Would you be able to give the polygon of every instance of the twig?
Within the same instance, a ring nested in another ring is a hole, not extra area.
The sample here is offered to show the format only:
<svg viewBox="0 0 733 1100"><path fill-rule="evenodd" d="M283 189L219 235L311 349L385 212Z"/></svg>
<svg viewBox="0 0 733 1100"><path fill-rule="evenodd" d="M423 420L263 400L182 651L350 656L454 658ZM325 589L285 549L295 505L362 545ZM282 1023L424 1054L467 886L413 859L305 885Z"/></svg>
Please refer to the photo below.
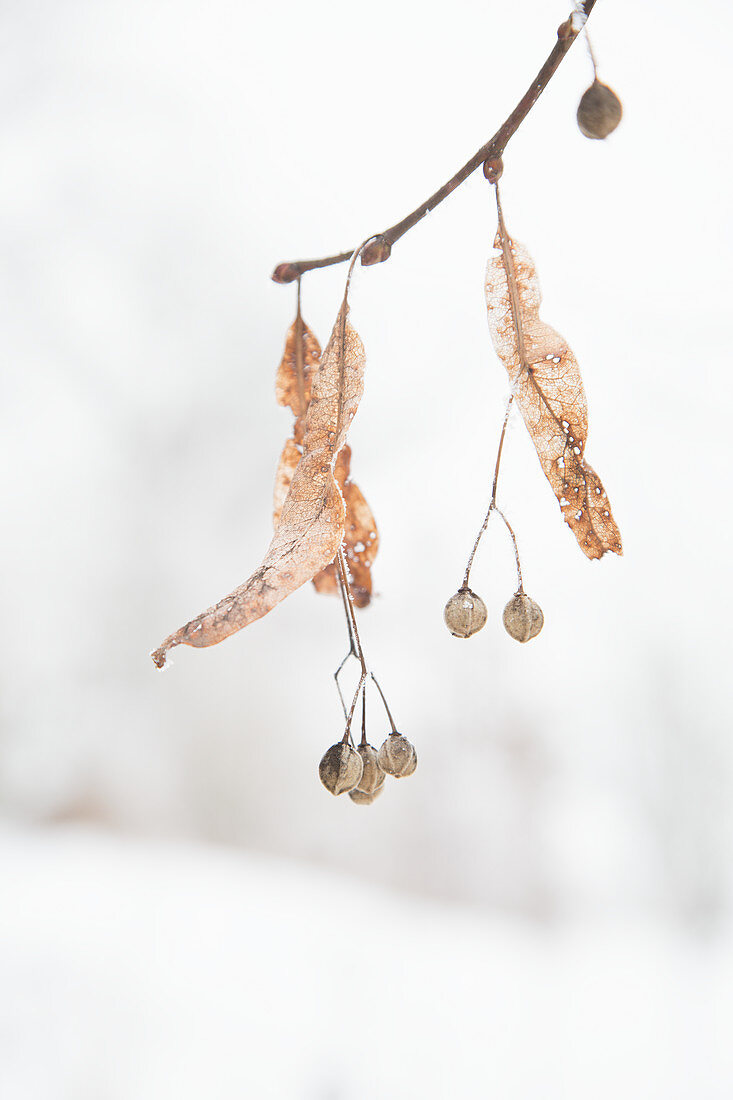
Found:
<svg viewBox="0 0 733 1100"><path fill-rule="evenodd" d="M462 168L437 191L405 218L372 239L373 243L361 253L361 261L364 266L382 262L388 258L394 244L463 183L488 159L500 158L509 142L543 92L583 27L597 0L585 0L558 29L556 43L525 94L511 113L488 142L480 148ZM317 260L302 260L279 264L271 276L279 284L292 282L308 271L345 262L353 257L356 250L351 250Z"/></svg>

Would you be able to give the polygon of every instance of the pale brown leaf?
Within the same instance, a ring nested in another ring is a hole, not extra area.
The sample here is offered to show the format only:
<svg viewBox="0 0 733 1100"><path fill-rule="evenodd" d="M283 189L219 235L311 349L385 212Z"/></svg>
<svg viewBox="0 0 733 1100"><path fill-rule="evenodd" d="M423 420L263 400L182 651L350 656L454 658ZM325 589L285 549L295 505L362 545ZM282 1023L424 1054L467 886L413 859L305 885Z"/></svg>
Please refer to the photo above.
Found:
<svg viewBox="0 0 733 1100"><path fill-rule="evenodd" d="M273 502L273 525L277 527L282 507L301 454L302 430L299 437L299 426L303 423L305 411L310 400L312 368L320 354L318 343L299 315L289 331L284 355L277 374L276 391L279 403L290 406L296 417L293 439L287 441L281 454L276 474ZM349 479L351 455L350 447L346 444L339 453L335 464L334 475L343 495L346 510L344 548L353 600L358 609L370 604L372 589L371 566L378 549L378 537L375 520L363 495L356 484ZM313 577L313 585L320 594L339 594L338 566L334 560Z"/></svg>
<svg viewBox="0 0 733 1100"><path fill-rule="evenodd" d="M584 455L588 429L586 398L577 361L564 339L539 318L541 295L535 268L526 248L503 233L501 227L493 246L501 250L499 255L490 259L487 266L486 291L490 332L495 350L504 363L512 385L512 392L533 442L543 469L558 500L565 520L588 558L597 559L607 552L622 553L621 535L611 513L609 501L599 477L586 461Z"/></svg>
<svg viewBox="0 0 733 1100"><path fill-rule="evenodd" d="M266 614L285 597L309 580L336 556L344 534L345 510L342 494L334 476L334 465L362 396L365 359L361 340L347 320L348 306L344 300L326 349L314 377L304 425L303 454L294 472L272 541L262 564L245 583L169 637L152 655L157 667L163 667L168 650L179 644L203 647L215 644Z"/></svg>
<svg viewBox="0 0 733 1100"><path fill-rule="evenodd" d="M351 455L351 448L346 443L338 455L335 465L334 475L344 498L345 514L344 551L350 575L350 585L354 602L358 608L364 608L371 602L372 586L371 566L377 554L379 542L377 527L371 510L359 487L349 479ZM300 456L299 451L293 440L288 440L283 449L277 470L273 504L273 517L274 527L278 524L283 503ZM313 577L313 583L319 594L336 595L340 592L337 564L333 561Z"/></svg>
<svg viewBox="0 0 733 1100"><path fill-rule="evenodd" d="M354 603L357 608L364 608L371 602L372 586L371 566L377 554L379 542L376 523L368 503L356 483L349 479L351 450L347 443L339 454L335 470L336 479L342 491L346 508L344 547L346 560L350 576L350 586ZM332 562L313 578L313 584L320 594L337 594L339 590L337 563Z"/></svg>
<svg viewBox="0 0 733 1100"><path fill-rule="evenodd" d="M288 332L283 356L276 375L276 398L279 404L290 407L295 417L293 436L296 443L302 445L305 415L311 396L312 379L320 361L321 349L317 340L299 313Z"/></svg>
<svg viewBox="0 0 733 1100"><path fill-rule="evenodd" d="M293 439L288 439L284 446L277 466L273 498L273 528L277 528L285 501L296 469L302 456L302 452Z"/></svg>

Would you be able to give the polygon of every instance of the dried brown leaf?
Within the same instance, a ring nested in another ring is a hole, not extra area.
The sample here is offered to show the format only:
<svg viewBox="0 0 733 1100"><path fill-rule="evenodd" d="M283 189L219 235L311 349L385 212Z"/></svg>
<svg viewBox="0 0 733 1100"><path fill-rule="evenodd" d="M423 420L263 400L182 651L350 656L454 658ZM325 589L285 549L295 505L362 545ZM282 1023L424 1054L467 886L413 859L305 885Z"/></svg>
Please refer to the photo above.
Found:
<svg viewBox="0 0 733 1100"><path fill-rule="evenodd" d="M168 650L179 644L203 647L215 644L266 614L284 598L313 577L336 556L344 534L345 510L342 494L334 476L334 465L362 396L365 359L361 340L348 321L348 303L344 300L323 357L313 378L311 396L305 418L302 456L295 470L281 511L280 520L264 560L248 580L223 599L167 638L152 655L157 667L163 667Z"/></svg>
<svg viewBox="0 0 733 1100"><path fill-rule="evenodd" d="M371 600L372 588L371 566L377 554L379 542L376 523L368 503L356 483L349 479L351 450L347 444L340 453L336 464L335 475L343 495L346 509L345 522L344 551L350 576L350 586L354 603L358 609L368 606ZM313 578L313 584L320 594L337 594L340 590L336 563L332 562Z"/></svg>
<svg viewBox="0 0 733 1100"><path fill-rule="evenodd" d="M310 401L313 376L318 367L321 351L319 343L298 312L295 320L289 329L283 356L276 375L276 398L279 404L290 407L295 417L293 435L295 442L302 446L305 416Z"/></svg>
<svg viewBox="0 0 733 1100"><path fill-rule="evenodd" d="M310 400L312 370L320 351L317 341L299 315L289 331L284 355L277 374L276 392L279 403L290 406L296 417L293 439L287 441L281 454L276 474L273 504L273 524L277 527L282 507L301 454L302 430L299 437L299 425L303 423L305 411ZM357 608L364 608L370 603L372 590L371 566L378 549L378 537L375 520L363 495L356 484L349 480L351 449L345 444L336 459L334 475L343 495L346 510L344 547L353 599ZM334 560L312 578L314 586L320 594L339 594L338 566Z"/></svg>
<svg viewBox="0 0 733 1100"><path fill-rule="evenodd" d="M359 608L367 607L371 600L372 589L371 566L376 556L379 543L377 527L371 510L359 487L349 479L351 449L347 443L339 453L335 464L334 475L344 498L345 514L344 551L350 574L350 585L355 605ZM293 440L288 440L283 448L276 476L273 506L273 516L274 526L278 524L283 502L300 456L299 451ZM335 595L339 593L339 584L337 563L333 561L313 577L313 584L320 594Z"/></svg>
<svg viewBox="0 0 733 1100"><path fill-rule="evenodd" d="M273 527L277 528L285 501L295 472L302 456L302 452L293 439L288 439L284 446L277 466L273 498Z"/></svg>
<svg viewBox="0 0 733 1100"><path fill-rule="evenodd" d="M563 337L539 318L541 295L535 268L525 247L508 237L501 221L494 245L501 255L490 258L487 268L486 291L490 332L495 350L504 363L512 385L512 392L533 442L544 472L558 500L565 520L588 558L597 559L607 552L622 553L621 535L611 513L609 501L599 477L586 461L584 455L588 429L586 397L577 361Z"/></svg>

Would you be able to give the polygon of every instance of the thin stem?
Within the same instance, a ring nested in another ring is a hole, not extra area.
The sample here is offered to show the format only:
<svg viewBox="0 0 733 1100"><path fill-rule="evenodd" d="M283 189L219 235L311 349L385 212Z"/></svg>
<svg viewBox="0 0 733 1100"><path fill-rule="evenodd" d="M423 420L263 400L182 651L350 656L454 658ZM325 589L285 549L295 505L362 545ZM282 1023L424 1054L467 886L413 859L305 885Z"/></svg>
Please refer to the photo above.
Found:
<svg viewBox="0 0 733 1100"><path fill-rule="evenodd" d="M496 512L501 518L504 523L511 538L514 551L517 574L517 590L520 594L524 592L520 558L517 541L513 528L504 514L492 499L481 528L476 539L465 573L462 588L466 590L469 586L469 577L474 557L481 539L487 527L492 512Z"/></svg>
<svg viewBox="0 0 733 1100"><path fill-rule="evenodd" d="M514 549L518 583L517 594L524 594L521 566L516 537L511 525L502 511L494 504L493 508L503 521L511 537Z"/></svg>
<svg viewBox="0 0 733 1100"><path fill-rule="evenodd" d="M353 253L348 271L344 295L344 300L346 301L348 297L353 271L357 260L367 244L374 240L377 235L372 235L361 243Z"/></svg>
<svg viewBox="0 0 733 1100"><path fill-rule="evenodd" d="M365 670L361 675L352 703L347 716L346 726L342 741L346 744L351 738L351 728L353 717L355 711L359 696L363 689L367 678L367 674Z"/></svg>
<svg viewBox="0 0 733 1100"><path fill-rule="evenodd" d="M301 418L305 416L306 407L304 355L303 340L303 322L301 312L301 277L297 279L297 307L295 323L296 330L295 335L295 359L296 379L298 394L298 406Z"/></svg>
<svg viewBox="0 0 733 1100"><path fill-rule="evenodd" d="M507 145L543 92L583 27L597 0L583 0L576 10L558 29L556 42L547 58L522 98L493 136L438 190L406 217L377 236L384 248L379 257L380 262L388 257L391 247L395 243L458 188L489 158L501 157ZM273 274L274 281L283 283L292 281L308 271L345 262L354 256L354 250L315 260L301 260L278 265Z"/></svg>
<svg viewBox="0 0 733 1100"><path fill-rule="evenodd" d="M391 727L392 733L397 734L398 732L385 696L379 683L373 673L371 673L371 678L376 686L385 708Z"/></svg>
<svg viewBox="0 0 733 1100"><path fill-rule="evenodd" d="M470 571L472 567L475 555L482 537L487 528L492 511L496 508L496 498L498 479L504 441L509 417L513 401L513 395L511 395L507 404L499 441L490 503L484 520L475 540L465 571L462 587L468 589Z"/></svg>
<svg viewBox="0 0 733 1100"><path fill-rule="evenodd" d="M343 425L343 417L345 397L344 377L345 373L345 354L346 328L348 308L348 297L353 273L356 261L363 248L374 238L369 237L353 253L347 275L342 304L340 311L339 340L339 382L337 390L338 396L337 421L335 433L336 437L341 436Z"/></svg>
<svg viewBox="0 0 733 1100"><path fill-rule="evenodd" d="M348 711L341 687L339 677L341 672L351 657L358 659L357 644L352 626L352 618L349 605L347 591L343 581L341 571L337 569L337 576L345 614L349 640L349 650L334 673L334 677L344 714L345 721L348 721Z"/></svg>
<svg viewBox="0 0 733 1100"><path fill-rule="evenodd" d="M356 620L352 595L348 579L348 575L343 546L339 548L336 559L342 592L346 594L345 605L349 622L350 634L355 653L361 664L362 672L366 674L367 669L358 631Z"/></svg>
<svg viewBox="0 0 733 1100"><path fill-rule="evenodd" d="M362 695L362 733L360 745L365 747L368 743L366 735L366 688L365 688Z"/></svg>
<svg viewBox="0 0 733 1100"><path fill-rule="evenodd" d="M352 626L352 618L348 601L347 588L344 583L341 571L337 568L337 577L345 614L349 641L349 650L334 674L337 689L344 713L344 719L348 721L348 711L339 680L339 675L351 657L358 659L357 643Z"/></svg>
<svg viewBox="0 0 733 1100"><path fill-rule="evenodd" d="M505 270L510 307L517 345L517 353L521 370L526 370L527 360L519 298L519 292L512 250L512 243L505 226L500 198L498 182L495 189L498 223L498 231L502 253L502 262Z"/></svg>
<svg viewBox="0 0 733 1100"><path fill-rule="evenodd" d="M343 581L341 571L337 568L337 576L345 613L349 638L350 648L348 656L358 656L353 629L351 623L351 617L347 591Z"/></svg>
<svg viewBox="0 0 733 1100"><path fill-rule="evenodd" d="M587 49L593 68L594 76L594 80L597 80L597 71L598 73L597 60L590 39L586 31L584 35Z"/></svg>
<svg viewBox="0 0 733 1100"><path fill-rule="evenodd" d="M340 547L336 559L342 592L346 597L344 601L349 625L351 642L361 666L361 673L358 685L349 710L346 716L346 726L343 741L347 742L351 736L351 726L359 695L362 691L366 682L368 672L359 636L353 604L353 598L348 579L348 575L343 547Z"/></svg>
<svg viewBox="0 0 733 1100"><path fill-rule="evenodd" d="M344 698L339 679L339 675L346 664L351 657L357 657L352 648L346 655L341 662L334 674L334 678L344 714L344 719L347 720L348 714L346 703Z"/></svg>
<svg viewBox="0 0 733 1100"><path fill-rule="evenodd" d="M336 559L340 588L346 613L351 649L339 668L339 672L348 659L353 655L359 659L361 664L361 676L349 711L347 712L338 680L337 685L346 717L346 727L343 740L347 742L351 735L351 726L355 709L358 701L359 693L363 691L362 716L362 737L361 744L366 744L366 693L365 686L367 675L370 675L381 697L393 734L398 732L386 698L374 674L368 672L358 632L352 594L349 584L345 556L341 547Z"/></svg>
<svg viewBox="0 0 733 1100"><path fill-rule="evenodd" d="M491 504L495 505L499 472L505 436L509 417L514 398L513 393L509 398L506 409L500 436L497 453L492 489Z"/></svg>

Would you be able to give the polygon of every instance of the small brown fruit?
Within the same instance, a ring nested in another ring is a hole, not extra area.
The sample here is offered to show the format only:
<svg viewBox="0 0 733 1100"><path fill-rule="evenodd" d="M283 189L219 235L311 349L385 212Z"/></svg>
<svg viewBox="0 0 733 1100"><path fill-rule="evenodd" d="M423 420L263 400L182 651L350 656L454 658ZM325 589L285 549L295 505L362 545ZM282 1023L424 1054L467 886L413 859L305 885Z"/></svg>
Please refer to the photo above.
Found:
<svg viewBox="0 0 733 1100"><path fill-rule="evenodd" d="M362 757L350 744L339 742L328 749L321 760L319 766L319 774L322 784L335 796L352 790L357 787L362 777L363 769Z"/></svg>
<svg viewBox="0 0 733 1100"><path fill-rule="evenodd" d="M522 592L517 592L505 607L503 613L503 620L505 628L511 637L520 642L524 643L537 636L543 627L544 619L543 613L538 604Z"/></svg>
<svg viewBox="0 0 733 1100"><path fill-rule="evenodd" d="M415 771L417 764L417 756L415 748L408 739L397 733L391 733L383 743L379 750L377 760L379 765L384 772L396 778L409 776Z"/></svg>
<svg viewBox="0 0 733 1100"><path fill-rule="evenodd" d="M466 587L462 587L448 601L444 610L444 620L451 634L459 638L468 638L480 630L485 624L487 617L487 610L484 601L476 594Z"/></svg>
<svg viewBox="0 0 733 1100"><path fill-rule="evenodd" d="M383 790L383 784L370 793L363 791L358 788L349 792L349 796L352 801L357 804L366 805L373 803Z"/></svg>
<svg viewBox="0 0 733 1100"><path fill-rule="evenodd" d="M356 789L363 794L374 795L378 794L385 781L385 774L378 762L378 755L376 749L372 746L367 744L358 746L358 752L363 764L363 773Z"/></svg>
<svg viewBox="0 0 733 1100"><path fill-rule="evenodd" d="M607 86L595 80L593 84L586 90L581 98L577 112L577 119L580 130L588 139L604 139L615 130L621 120L622 114L622 105L615 93Z"/></svg>

